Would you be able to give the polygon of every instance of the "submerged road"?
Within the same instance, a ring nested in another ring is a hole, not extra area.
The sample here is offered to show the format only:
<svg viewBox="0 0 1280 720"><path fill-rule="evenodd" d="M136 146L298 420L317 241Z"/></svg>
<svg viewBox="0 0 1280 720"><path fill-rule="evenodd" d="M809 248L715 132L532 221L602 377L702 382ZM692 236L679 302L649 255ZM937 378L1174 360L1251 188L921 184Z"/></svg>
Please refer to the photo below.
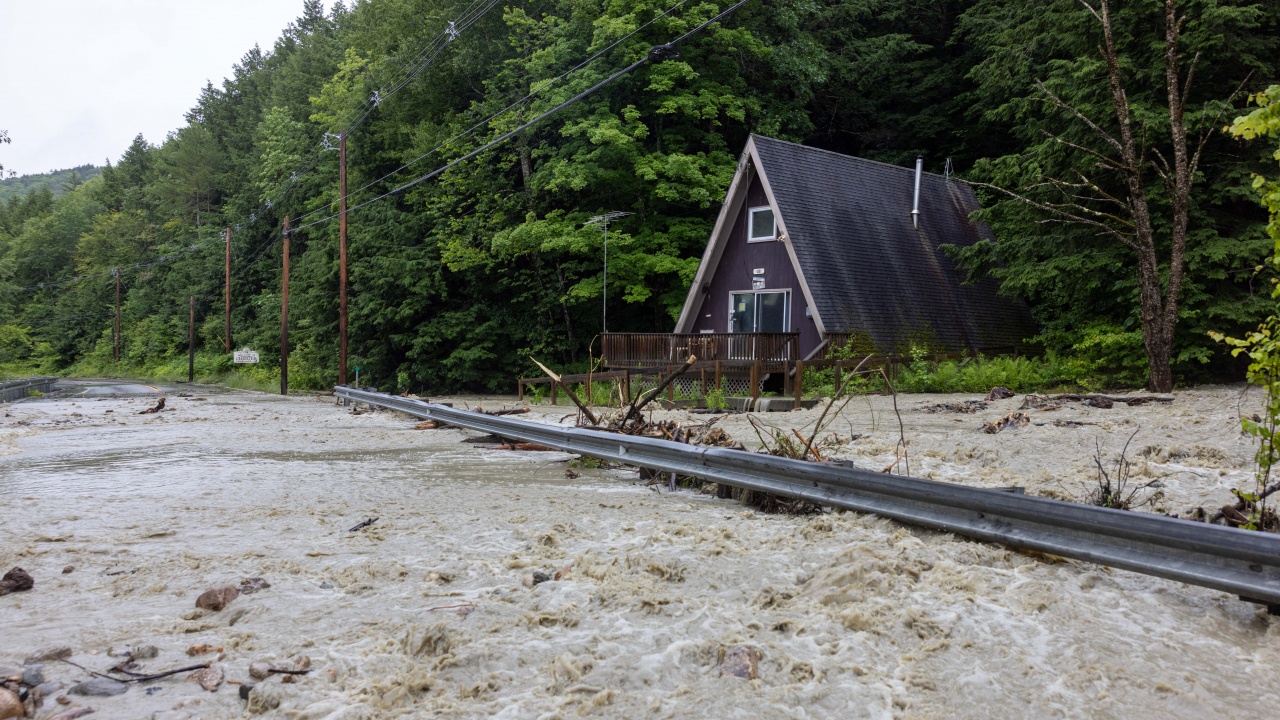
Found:
<svg viewBox="0 0 1280 720"><path fill-rule="evenodd" d="M105 672L124 648L154 644L159 655L140 664L149 673L209 659L232 681L248 681L253 661L292 667L306 655L315 671L296 682L262 681L249 700L267 718L648 716L678 718L997 717L1266 717L1280 702L1273 670L1280 662L1280 624L1225 594L1075 562L1055 562L863 515L772 516L687 491L660 494L637 483L633 473L570 466L568 454L497 451L462 443L462 430L414 431L413 422L391 412L353 415L329 398L289 397L182 386L166 388L167 411L141 416L158 393L89 382L74 396L30 400L0 408L0 567L22 566L36 579L33 590L0 597L0 664L19 663L36 648L67 644L77 664ZM105 717L244 717L245 703L230 685L210 693L179 675L111 697L69 697ZM220 613L195 609L195 597L212 586L261 577L271 586L239 597ZM726 675L725 658L756 657L755 681ZM45 663L48 679L68 684L88 677L69 664ZM190 658L188 649L200 644L222 649Z"/></svg>

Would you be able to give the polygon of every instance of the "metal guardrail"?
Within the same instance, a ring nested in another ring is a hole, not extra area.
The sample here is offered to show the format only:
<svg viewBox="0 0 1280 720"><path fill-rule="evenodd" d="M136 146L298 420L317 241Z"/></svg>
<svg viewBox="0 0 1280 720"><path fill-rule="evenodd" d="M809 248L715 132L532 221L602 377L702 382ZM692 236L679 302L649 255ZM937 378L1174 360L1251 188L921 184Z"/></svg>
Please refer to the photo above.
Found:
<svg viewBox="0 0 1280 720"><path fill-rule="evenodd" d="M60 378L42 376L4 382L0 382L0 402L9 402L28 397L30 390L35 389L45 393L51 391L53 386Z"/></svg>
<svg viewBox="0 0 1280 720"><path fill-rule="evenodd" d="M1232 593L1252 602L1266 603L1273 612L1280 609L1280 536L1144 513L1123 511L887 474L828 463L807 462L729 449L700 447L663 440L543 424L478 413L374 392L336 387L337 397L396 410L410 415L610 461L703 478L718 483L858 511L977 539L1096 563Z"/></svg>

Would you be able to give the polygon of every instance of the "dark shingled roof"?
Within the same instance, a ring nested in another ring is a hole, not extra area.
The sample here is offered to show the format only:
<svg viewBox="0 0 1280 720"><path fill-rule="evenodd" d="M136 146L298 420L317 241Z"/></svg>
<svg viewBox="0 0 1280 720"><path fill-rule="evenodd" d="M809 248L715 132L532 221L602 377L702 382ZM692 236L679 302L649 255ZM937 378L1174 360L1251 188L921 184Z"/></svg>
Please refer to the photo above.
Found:
<svg viewBox="0 0 1280 720"><path fill-rule="evenodd" d="M919 231L911 223L915 168L899 167L754 135L759 160L819 314L828 333L867 333L882 352L905 351L913 341L953 350L1013 348L1037 332L1024 303L997 295L997 284L987 277L975 285L962 285L963 276L938 246L945 244L965 246L993 235L986 225L969 221L968 214L980 207L968 184L925 172L921 181Z"/></svg>

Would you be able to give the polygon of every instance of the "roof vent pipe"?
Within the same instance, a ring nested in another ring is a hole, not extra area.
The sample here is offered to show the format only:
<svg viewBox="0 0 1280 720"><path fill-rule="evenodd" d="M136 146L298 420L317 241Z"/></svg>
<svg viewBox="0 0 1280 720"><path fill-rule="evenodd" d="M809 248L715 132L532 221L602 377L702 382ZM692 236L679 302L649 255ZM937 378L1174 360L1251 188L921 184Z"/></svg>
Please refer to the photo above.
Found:
<svg viewBox="0 0 1280 720"><path fill-rule="evenodd" d="M921 179L922 175L923 161L923 156L917 156L915 173L914 190L913 210L911 212L914 228L918 230L920 212L919 208Z"/></svg>

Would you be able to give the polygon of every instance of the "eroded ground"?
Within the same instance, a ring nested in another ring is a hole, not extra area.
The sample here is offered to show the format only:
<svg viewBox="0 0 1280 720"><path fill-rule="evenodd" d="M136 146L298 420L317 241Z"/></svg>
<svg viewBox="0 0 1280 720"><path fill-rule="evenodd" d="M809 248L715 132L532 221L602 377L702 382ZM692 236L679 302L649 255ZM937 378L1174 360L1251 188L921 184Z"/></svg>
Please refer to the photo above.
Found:
<svg viewBox="0 0 1280 720"><path fill-rule="evenodd" d="M1280 704L1280 621L1221 593L1074 562L1049 562L1001 548L860 515L772 516L687 491L670 494L639 485L633 472L581 468L568 480L566 455L488 450L461 443L462 430L414 431L413 422L388 412L353 416L328 399L195 390L200 400L168 394L169 411L139 416L155 397L95 395L0 405L0 567L22 566L35 577L35 589L0 598L0 665L19 663L36 648L68 644L76 664L101 672L120 660L109 654L149 643L161 651L141 667L152 672L213 659L232 681L247 681L251 661L289 667L304 654L315 670L293 685L274 678L259 684L248 707L231 683L209 693L182 675L137 686L117 697L69 698L108 718L233 718L252 712L279 718L507 717L803 718L1270 717ZM1251 444L1239 434L1238 413L1252 409L1238 387L1179 392L1173 405L1031 412L1033 425L990 436L977 431L983 422L1017 409L1021 398L1000 401L977 415L928 414L917 407L952 397L899 397L913 474L985 486L1015 485L1064 498L1088 494L1095 439L1113 454L1139 426L1130 450L1143 481L1160 478L1166 511L1227 502L1229 487L1249 487ZM888 398L854 401L833 431L866 435L839 452L877 470L894 460L899 427ZM201 591L252 577L265 577L272 585L213 614L193 606ZM721 654L743 644L762 651L757 681L721 676ZM89 676L68 663L50 662L44 675L69 685ZM763 415L779 427L800 427L818 411ZM741 415L717 421L746 442L755 438ZM525 587L529 573L559 571L564 579ZM1061 418L1099 423L1075 428L1033 424ZM188 658L187 648L205 643L223 652ZM562 409L538 408L532 417L558 422ZM372 516L378 521L357 533L347 529ZM49 700L39 718L64 709ZM708 420L672 411L683 423Z"/></svg>

